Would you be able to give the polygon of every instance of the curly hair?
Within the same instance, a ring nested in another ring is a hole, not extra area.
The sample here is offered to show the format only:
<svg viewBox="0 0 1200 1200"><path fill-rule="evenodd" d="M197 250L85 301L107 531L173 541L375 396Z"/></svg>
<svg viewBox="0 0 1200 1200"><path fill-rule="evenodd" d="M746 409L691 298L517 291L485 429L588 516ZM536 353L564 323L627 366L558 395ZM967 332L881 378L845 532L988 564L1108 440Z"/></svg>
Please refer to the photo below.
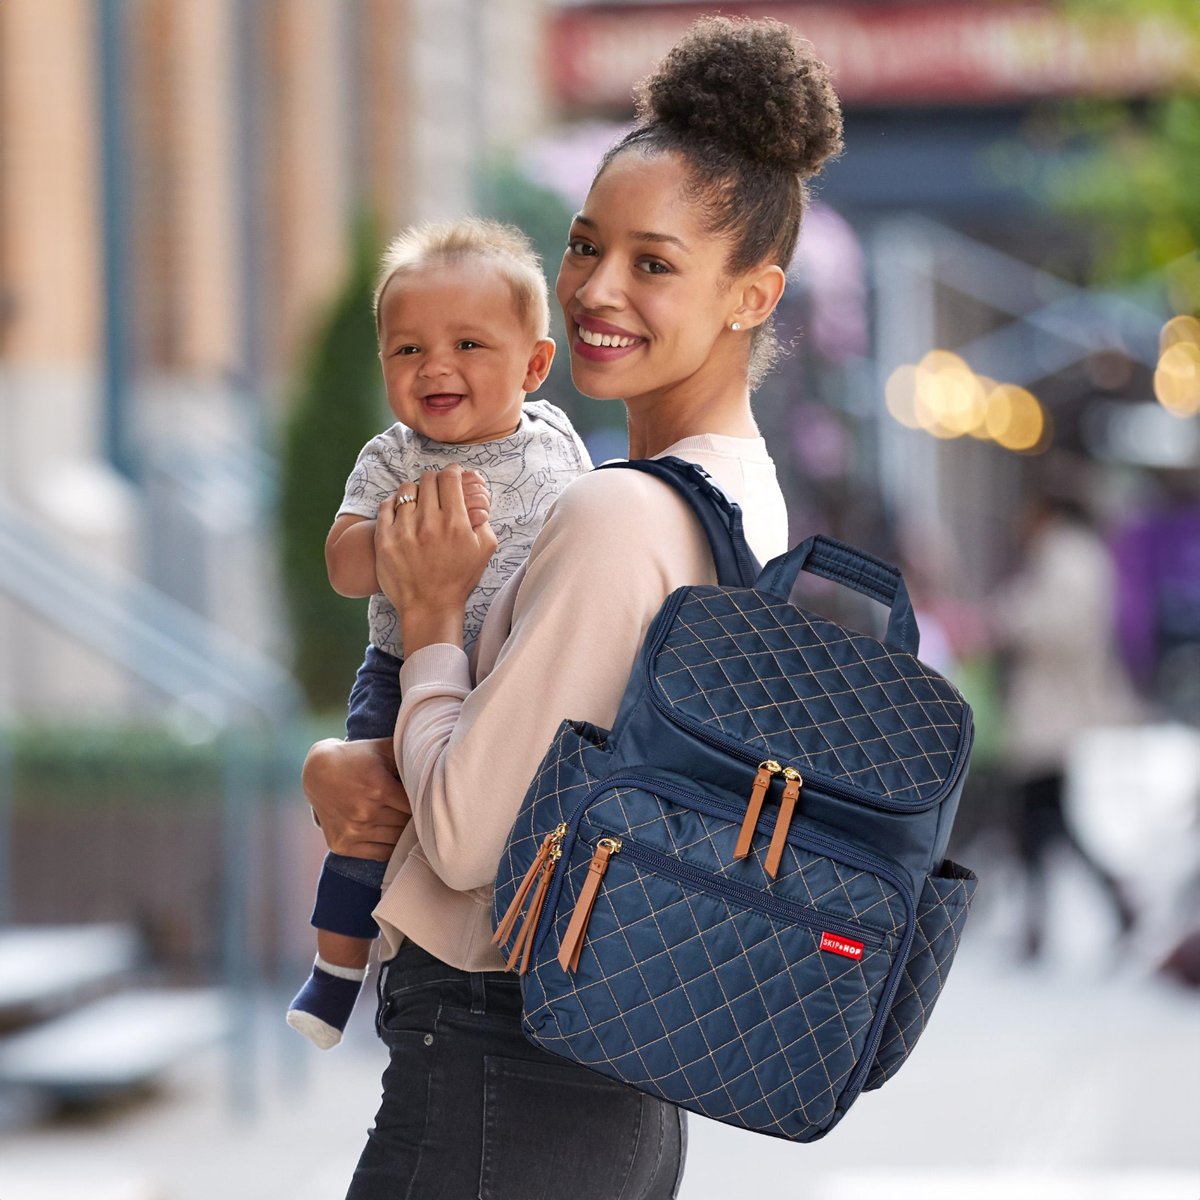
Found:
<svg viewBox="0 0 1200 1200"><path fill-rule="evenodd" d="M702 209L709 232L729 240L728 270L733 275L766 261L787 269L793 256L810 192L806 182L843 149L841 109L825 68L808 42L797 41L789 28L776 20L712 17L698 19L636 91L637 123L601 160L596 177L620 154L629 149L681 155L687 166L687 195ZM779 349L771 320L752 331L749 375L755 387L778 358Z"/></svg>

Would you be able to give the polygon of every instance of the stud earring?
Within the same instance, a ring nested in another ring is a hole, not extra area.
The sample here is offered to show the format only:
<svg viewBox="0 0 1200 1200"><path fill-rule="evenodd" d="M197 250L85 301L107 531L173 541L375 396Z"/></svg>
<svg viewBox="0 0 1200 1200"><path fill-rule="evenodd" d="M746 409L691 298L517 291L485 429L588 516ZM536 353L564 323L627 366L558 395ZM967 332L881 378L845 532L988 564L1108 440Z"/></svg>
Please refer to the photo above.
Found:
<svg viewBox="0 0 1200 1200"><path fill-rule="evenodd" d="M733 331L740 331L741 327L741 323L736 321L731 323L730 328Z"/></svg>

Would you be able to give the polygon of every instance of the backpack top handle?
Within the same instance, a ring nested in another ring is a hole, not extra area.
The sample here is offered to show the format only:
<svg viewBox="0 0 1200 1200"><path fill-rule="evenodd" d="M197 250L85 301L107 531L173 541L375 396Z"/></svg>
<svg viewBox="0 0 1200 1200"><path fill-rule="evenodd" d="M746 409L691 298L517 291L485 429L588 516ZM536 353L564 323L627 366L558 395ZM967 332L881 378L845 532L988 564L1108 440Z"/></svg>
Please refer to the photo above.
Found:
<svg viewBox="0 0 1200 1200"><path fill-rule="evenodd" d="M764 568L755 586L787 602L801 570L843 585L891 610L883 641L889 648L916 656L919 650L919 631L909 595L900 570L885 561L827 535L820 534L810 537L790 551L771 560Z"/></svg>

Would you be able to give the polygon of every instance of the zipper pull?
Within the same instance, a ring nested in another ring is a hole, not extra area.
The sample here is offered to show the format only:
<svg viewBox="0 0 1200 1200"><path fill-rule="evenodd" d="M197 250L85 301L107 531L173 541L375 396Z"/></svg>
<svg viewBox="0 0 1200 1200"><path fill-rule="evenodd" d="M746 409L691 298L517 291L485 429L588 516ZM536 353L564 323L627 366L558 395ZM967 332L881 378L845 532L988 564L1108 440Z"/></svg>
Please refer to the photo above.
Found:
<svg viewBox="0 0 1200 1200"><path fill-rule="evenodd" d="M533 911L535 902L539 910L556 863L561 856L561 843L569 827L564 823L547 835L493 936L492 943L498 945L508 938L520 916L522 907L536 881L538 886L528 911L528 915L518 938L519 945L525 941L531 924L536 924L536 916ZM515 947L508 964L510 970L518 952Z"/></svg>
<svg viewBox="0 0 1200 1200"><path fill-rule="evenodd" d="M767 873L773 880L777 874L790 825L803 782L799 772L789 766L781 769L786 781L775 826L764 865Z"/></svg>
<svg viewBox="0 0 1200 1200"><path fill-rule="evenodd" d="M747 808L734 851L734 860L745 859L749 853L753 834L762 809L763 802L773 776L783 770L782 766L773 760L767 760L760 764L754 781Z"/></svg>
<svg viewBox="0 0 1200 1200"><path fill-rule="evenodd" d="M577 969L589 920L610 856L620 851L622 844L619 838L605 837L598 842L566 932L563 938L558 956L558 962L565 972L573 972Z"/></svg>

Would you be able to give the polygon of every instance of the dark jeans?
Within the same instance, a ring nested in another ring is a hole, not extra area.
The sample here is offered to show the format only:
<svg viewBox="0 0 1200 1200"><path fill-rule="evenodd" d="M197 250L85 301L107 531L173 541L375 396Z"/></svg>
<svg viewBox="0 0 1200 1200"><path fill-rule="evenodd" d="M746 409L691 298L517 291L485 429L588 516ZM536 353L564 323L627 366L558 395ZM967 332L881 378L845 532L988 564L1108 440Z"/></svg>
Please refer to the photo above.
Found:
<svg viewBox="0 0 1200 1200"><path fill-rule="evenodd" d="M405 942L395 957L381 967L377 1028L391 1055L384 1074L382 1102L346 1197L350 1200L665 1200L677 1194L686 1150L686 1125L683 1111L532 1046L520 1032L520 988L515 976L503 972L466 973L446 965L411 942Z"/></svg>

